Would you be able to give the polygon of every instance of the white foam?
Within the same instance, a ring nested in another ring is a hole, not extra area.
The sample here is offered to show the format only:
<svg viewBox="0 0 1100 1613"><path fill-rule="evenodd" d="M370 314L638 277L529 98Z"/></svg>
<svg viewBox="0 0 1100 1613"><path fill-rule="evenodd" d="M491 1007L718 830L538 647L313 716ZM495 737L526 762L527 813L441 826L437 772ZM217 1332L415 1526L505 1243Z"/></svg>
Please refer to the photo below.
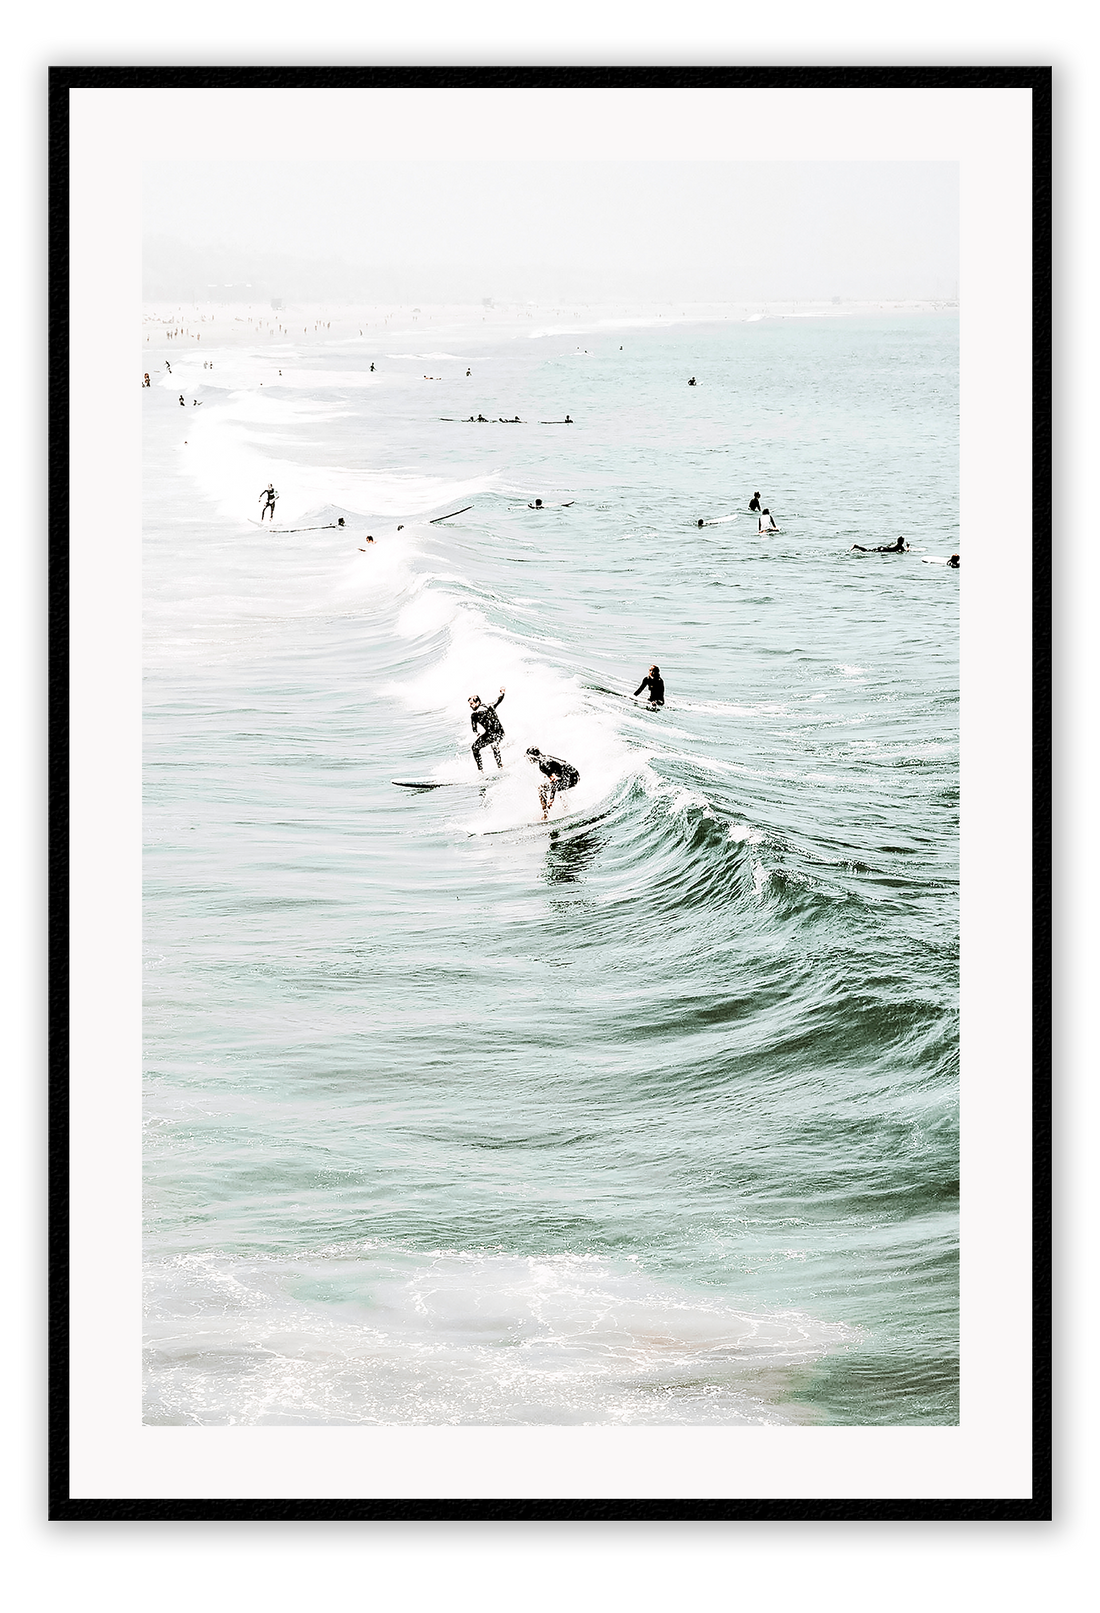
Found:
<svg viewBox="0 0 1100 1613"><path fill-rule="evenodd" d="M528 1256L445 1249L425 1254L370 1243L332 1248L295 1260L273 1254L234 1258L217 1251L181 1256L149 1272L148 1333L152 1356L147 1420L206 1424L323 1423L789 1423L800 1418L781 1404L790 1372L859 1337L855 1330L795 1312L751 1312L648 1278L633 1259L618 1264L597 1255ZM319 1285L336 1300L300 1297Z"/></svg>

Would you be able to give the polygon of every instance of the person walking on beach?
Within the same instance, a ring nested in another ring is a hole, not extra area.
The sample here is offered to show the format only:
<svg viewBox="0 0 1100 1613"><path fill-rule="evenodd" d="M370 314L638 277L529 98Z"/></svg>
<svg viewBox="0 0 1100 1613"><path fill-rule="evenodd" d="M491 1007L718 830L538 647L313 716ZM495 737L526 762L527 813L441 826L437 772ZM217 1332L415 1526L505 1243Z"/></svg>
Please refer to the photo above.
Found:
<svg viewBox="0 0 1100 1613"><path fill-rule="evenodd" d="M471 728L476 737L471 749L478 771L484 771L480 753L485 746L490 746L498 767L502 768L500 745L505 733L496 711L505 696L505 689L501 687L497 701L490 705L483 705L478 695L469 698L468 703L471 709ZM478 728L484 729L479 735Z"/></svg>
<svg viewBox="0 0 1100 1613"><path fill-rule="evenodd" d="M266 513L270 512L272 524L274 517L275 502L279 496L271 483L261 494L259 501L266 501L261 512L261 523Z"/></svg>
<svg viewBox="0 0 1100 1613"><path fill-rule="evenodd" d="M664 682L658 666L654 665L649 668L648 674L642 681L634 692L634 698L644 689L649 688L648 703L651 709L664 705Z"/></svg>
<svg viewBox="0 0 1100 1613"><path fill-rule="evenodd" d="M544 822L558 793L572 789L579 781L580 775L575 767L562 759L541 753L538 747L529 747L526 752L527 759L537 765L545 780L539 787L538 793Z"/></svg>

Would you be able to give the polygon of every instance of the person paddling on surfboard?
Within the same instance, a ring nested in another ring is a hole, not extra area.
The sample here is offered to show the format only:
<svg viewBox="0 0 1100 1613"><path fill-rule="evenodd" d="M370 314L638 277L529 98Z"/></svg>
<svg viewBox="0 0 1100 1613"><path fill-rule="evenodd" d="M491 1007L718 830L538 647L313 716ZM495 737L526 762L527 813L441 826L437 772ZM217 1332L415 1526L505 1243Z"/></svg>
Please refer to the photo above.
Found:
<svg viewBox="0 0 1100 1613"><path fill-rule="evenodd" d="M272 523L274 516L275 502L279 495L274 489L273 484L268 484L267 488L260 495L258 502L264 502L261 512L261 523L266 513L270 512Z"/></svg>
<svg viewBox="0 0 1100 1613"><path fill-rule="evenodd" d="M866 553L872 552L877 553L903 553L908 551L909 546L901 535L894 544L869 547L853 544L850 549Z"/></svg>
<svg viewBox="0 0 1100 1613"><path fill-rule="evenodd" d="M479 727L484 730L475 740L471 748L479 772L483 770L480 752L487 744L491 748L499 769L503 766L500 751L500 743L504 736L504 731L496 710L505 695L505 690L502 686L497 701L490 705L483 705L478 695L469 698L468 703L471 709L471 729L477 736Z"/></svg>
<svg viewBox="0 0 1100 1613"><path fill-rule="evenodd" d="M657 666L653 665L649 669L648 675L642 681L634 692L634 698L644 689L649 688L648 702L651 709L664 705L664 682Z"/></svg>
<svg viewBox="0 0 1100 1613"><path fill-rule="evenodd" d="M953 553L946 562L947 566L954 569L960 569L960 558L958 553Z"/></svg>
<svg viewBox="0 0 1100 1613"><path fill-rule="evenodd" d="M527 759L537 765L546 782L539 786L539 798L542 809L542 816L545 821L557 794L573 788L579 781L579 772L575 767L562 759L543 754L538 747L529 747L526 752Z"/></svg>

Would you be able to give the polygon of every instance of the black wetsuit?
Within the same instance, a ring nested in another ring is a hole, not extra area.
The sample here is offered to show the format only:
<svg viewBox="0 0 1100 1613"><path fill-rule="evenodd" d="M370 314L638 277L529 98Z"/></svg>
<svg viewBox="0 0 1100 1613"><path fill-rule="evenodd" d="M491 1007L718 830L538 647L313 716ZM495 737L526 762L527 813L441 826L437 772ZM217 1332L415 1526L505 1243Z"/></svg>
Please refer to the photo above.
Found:
<svg viewBox="0 0 1100 1613"><path fill-rule="evenodd" d="M502 766L500 751L500 742L505 734L496 709L505 697L502 693L492 705L481 704L471 712L471 728L476 735L480 726L485 730L476 739L471 748L478 769L482 770L480 751L487 745L491 747L498 766Z"/></svg>
<svg viewBox="0 0 1100 1613"><path fill-rule="evenodd" d="M904 542L900 537L895 544L867 547L856 544L853 548L862 552L889 553L906 553Z"/></svg>
<svg viewBox="0 0 1100 1613"><path fill-rule="evenodd" d="M551 807L558 792L571 789L579 783L580 776L577 769L562 759L542 754L537 759L538 768L547 781L539 788L540 801L545 812Z"/></svg>
<svg viewBox="0 0 1100 1613"><path fill-rule="evenodd" d="M634 693L635 697L644 689L648 687L650 692L648 697L650 704L664 704L664 680L659 676L646 676Z"/></svg>
<svg viewBox="0 0 1100 1613"><path fill-rule="evenodd" d="M759 499L759 495L754 495L748 507L750 513L760 513L761 507Z"/></svg>
<svg viewBox="0 0 1100 1613"><path fill-rule="evenodd" d="M952 556L946 561L947 566L954 569L960 569L960 561L958 556Z"/></svg>

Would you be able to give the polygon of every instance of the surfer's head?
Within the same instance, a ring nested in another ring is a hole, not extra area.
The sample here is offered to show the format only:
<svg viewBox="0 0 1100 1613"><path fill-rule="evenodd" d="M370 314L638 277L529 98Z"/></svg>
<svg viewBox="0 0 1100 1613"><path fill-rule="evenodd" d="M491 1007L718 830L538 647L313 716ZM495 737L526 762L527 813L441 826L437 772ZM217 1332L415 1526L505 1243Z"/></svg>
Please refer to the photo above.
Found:
<svg viewBox="0 0 1100 1613"><path fill-rule="evenodd" d="M469 696L468 704L474 709L481 704L480 695Z"/></svg>
<svg viewBox="0 0 1100 1613"><path fill-rule="evenodd" d="M660 676L660 670L658 666L654 665L649 668L649 672L651 676Z"/></svg>
<svg viewBox="0 0 1100 1613"><path fill-rule="evenodd" d="M527 758L534 761L540 759L541 753L538 747L529 747L526 752Z"/></svg>

